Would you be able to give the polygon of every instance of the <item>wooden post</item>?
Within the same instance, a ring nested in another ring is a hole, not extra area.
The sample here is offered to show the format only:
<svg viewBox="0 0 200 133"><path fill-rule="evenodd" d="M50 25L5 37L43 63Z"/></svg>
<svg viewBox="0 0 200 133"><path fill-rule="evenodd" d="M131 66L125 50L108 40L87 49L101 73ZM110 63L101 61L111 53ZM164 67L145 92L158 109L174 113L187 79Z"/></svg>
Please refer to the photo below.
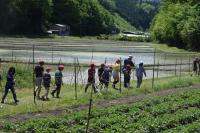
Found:
<svg viewBox="0 0 200 133"><path fill-rule="evenodd" d="M175 77L177 74L177 60L176 58L175 67Z"/></svg>
<svg viewBox="0 0 200 133"><path fill-rule="evenodd" d="M92 82L92 87L90 95L90 100L88 114L87 122L86 129L86 133L88 133L88 131L90 119L92 107L93 95L93 90L95 86L95 84L96 83ZM95 75L94 76L95 78ZM93 78L93 80L94 80L94 79Z"/></svg>
<svg viewBox="0 0 200 133"><path fill-rule="evenodd" d="M181 57L180 64L180 70L179 79L181 77L182 69L182 59Z"/></svg>
<svg viewBox="0 0 200 133"><path fill-rule="evenodd" d="M159 61L158 59L157 70L157 80L159 76Z"/></svg>
<svg viewBox="0 0 200 133"><path fill-rule="evenodd" d="M121 61L122 61L120 56L120 94L122 92L121 85L121 77L122 65Z"/></svg>
<svg viewBox="0 0 200 133"><path fill-rule="evenodd" d="M52 60L52 65L53 63L53 55L54 57L53 52L53 47L52 45L52 50L51 54Z"/></svg>
<svg viewBox="0 0 200 133"><path fill-rule="evenodd" d="M77 101L77 73L76 60L76 56L74 59L74 71L75 79L74 77L75 90L75 98Z"/></svg>
<svg viewBox="0 0 200 133"><path fill-rule="evenodd" d="M155 76L154 78L155 74L154 76L155 66L155 60L156 48L154 51L154 60L153 71L152 84L152 88L154 88L154 84Z"/></svg>
<svg viewBox="0 0 200 133"><path fill-rule="evenodd" d="M36 97L35 84L35 74L34 70L35 58L34 60L35 56L34 58L35 54L34 52L35 50L35 46L34 44L32 49L33 51L32 50L33 54L32 56L33 58L32 62L33 60L33 66L32 64L33 69L32 67L33 71L33 90L34 100L34 104L36 104Z"/></svg>
<svg viewBox="0 0 200 133"><path fill-rule="evenodd" d="M13 58L14 54L13 50L14 46L12 46L12 62L13 64L14 56Z"/></svg>
<svg viewBox="0 0 200 133"><path fill-rule="evenodd" d="M190 63L191 62L190 55L189 56L189 76L191 74Z"/></svg>

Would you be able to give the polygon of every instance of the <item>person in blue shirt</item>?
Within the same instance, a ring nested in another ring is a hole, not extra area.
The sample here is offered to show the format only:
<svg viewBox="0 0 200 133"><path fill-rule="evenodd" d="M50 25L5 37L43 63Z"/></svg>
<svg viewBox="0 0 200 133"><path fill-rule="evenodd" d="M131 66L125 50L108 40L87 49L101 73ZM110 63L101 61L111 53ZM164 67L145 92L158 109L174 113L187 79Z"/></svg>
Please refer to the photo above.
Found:
<svg viewBox="0 0 200 133"><path fill-rule="evenodd" d="M17 96L16 95L14 85L15 87L15 81L14 77L15 73L15 68L14 67L10 67L7 74L7 79L4 92L1 102L2 103L4 103L4 101L8 93L9 89L10 89L13 96L14 102L16 103L20 101L18 99L17 101Z"/></svg>
<svg viewBox="0 0 200 133"><path fill-rule="evenodd" d="M136 72L137 82L137 88L141 88L140 87L142 83L143 78L143 74L144 74L146 78L146 72L143 66L143 61L141 61L139 65L140 66L136 68Z"/></svg>

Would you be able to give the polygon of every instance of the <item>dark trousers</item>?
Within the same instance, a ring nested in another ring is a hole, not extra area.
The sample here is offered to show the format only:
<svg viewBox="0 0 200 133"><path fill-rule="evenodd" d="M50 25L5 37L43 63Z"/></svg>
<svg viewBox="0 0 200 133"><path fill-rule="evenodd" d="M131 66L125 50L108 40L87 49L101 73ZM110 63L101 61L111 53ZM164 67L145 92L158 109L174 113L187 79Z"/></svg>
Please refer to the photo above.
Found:
<svg viewBox="0 0 200 133"><path fill-rule="evenodd" d="M3 103L8 93L9 89L10 89L13 96L14 101L17 102L17 97L15 91L14 86L6 86L4 92L4 94L2 98Z"/></svg>
<svg viewBox="0 0 200 133"><path fill-rule="evenodd" d="M61 84L56 84L56 86L54 90L53 90L51 94L54 95L56 92L56 97L59 97L60 92L61 88Z"/></svg>
<svg viewBox="0 0 200 133"><path fill-rule="evenodd" d="M125 88L130 87L130 75L124 75L124 86Z"/></svg>
<svg viewBox="0 0 200 133"><path fill-rule="evenodd" d="M142 77L137 76L137 88L141 88L140 87L142 83Z"/></svg>

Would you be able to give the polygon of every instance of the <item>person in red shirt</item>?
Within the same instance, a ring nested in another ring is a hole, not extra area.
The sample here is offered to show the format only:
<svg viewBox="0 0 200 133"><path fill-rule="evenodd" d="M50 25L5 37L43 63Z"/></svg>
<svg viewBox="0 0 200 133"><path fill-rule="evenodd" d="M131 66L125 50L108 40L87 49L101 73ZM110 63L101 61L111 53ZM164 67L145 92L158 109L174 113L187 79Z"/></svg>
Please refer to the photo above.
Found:
<svg viewBox="0 0 200 133"><path fill-rule="evenodd" d="M90 64L90 68L88 70L88 81L85 87L85 91L86 93L88 88L91 84L92 86L92 87L95 93L97 92L95 84L95 77L96 69L95 71L95 66L92 62L92 64Z"/></svg>

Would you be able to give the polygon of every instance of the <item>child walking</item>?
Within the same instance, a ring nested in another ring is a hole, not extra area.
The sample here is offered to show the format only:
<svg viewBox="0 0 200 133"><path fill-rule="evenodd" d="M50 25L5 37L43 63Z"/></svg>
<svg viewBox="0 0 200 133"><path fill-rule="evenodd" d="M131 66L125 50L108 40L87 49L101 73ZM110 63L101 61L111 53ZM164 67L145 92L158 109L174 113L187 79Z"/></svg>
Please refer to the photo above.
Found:
<svg viewBox="0 0 200 133"><path fill-rule="evenodd" d="M141 61L139 65L140 66L136 68L136 72L137 82L137 88L141 88L140 87L142 83L143 78L143 74L144 74L146 78L146 73L144 68L143 65L143 61Z"/></svg>
<svg viewBox="0 0 200 133"><path fill-rule="evenodd" d="M86 93L88 88L91 84L92 86L92 87L95 93L97 92L95 84L95 77L96 69L95 71L95 66L92 62L92 64L90 64L90 68L88 70L88 81L85 87L85 91Z"/></svg>
<svg viewBox="0 0 200 133"><path fill-rule="evenodd" d="M59 65L58 68L58 69L55 73L55 83L56 87L55 88L51 93L52 97L55 97L54 94L56 93L56 98L61 98L59 97L60 93L61 87L63 84L62 76L63 78L62 71L64 70L64 66L63 65Z"/></svg>
<svg viewBox="0 0 200 133"><path fill-rule="evenodd" d="M49 100L48 96L50 87L51 80L51 76L50 73L51 67L47 67L46 70L46 71L43 76L43 84L45 89L45 93L42 97L42 100Z"/></svg>

